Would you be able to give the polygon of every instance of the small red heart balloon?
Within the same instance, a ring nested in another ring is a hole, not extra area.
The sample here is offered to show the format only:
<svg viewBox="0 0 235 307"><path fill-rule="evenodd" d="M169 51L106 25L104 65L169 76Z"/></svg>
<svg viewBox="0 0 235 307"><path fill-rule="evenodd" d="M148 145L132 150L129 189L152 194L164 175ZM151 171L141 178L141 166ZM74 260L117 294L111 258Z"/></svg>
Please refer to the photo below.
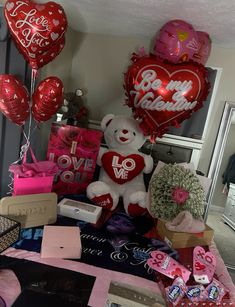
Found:
<svg viewBox="0 0 235 307"><path fill-rule="evenodd" d="M168 130L169 126L178 126L182 121L191 116L191 114L203 106L203 102L206 98L209 90L209 84L207 78L207 72L203 65L193 62L174 64L167 63L159 59L152 55L142 57L134 56L134 62L129 68L125 76L125 86L127 98L126 104L132 108L135 117L142 119L140 126L144 130L145 134L160 137Z"/></svg>
<svg viewBox="0 0 235 307"><path fill-rule="evenodd" d="M56 77L48 77L40 82L38 86L34 92L32 96L32 113L35 120L38 123L47 121L56 113L61 106L63 101L63 92L64 90L62 81Z"/></svg>
<svg viewBox="0 0 235 307"><path fill-rule="evenodd" d="M26 87L13 75L4 74L0 76L0 111L10 120L14 123L19 125L23 125L29 114L29 102L30 98Z"/></svg>
<svg viewBox="0 0 235 307"><path fill-rule="evenodd" d="M67 29L67 20L63 8L58 4L54 2L49 2L42 4L38 4L29 0L6 0L4 12L12 36L19 50L32 67L33 68L37 69L47 63L60 53L62 49L60 43ZM42 57L45 52L50 54L46 61L40 62ZM57 44L57 48L53 47ZM39 61L40 65L38 65L38 61Z"/></svg>

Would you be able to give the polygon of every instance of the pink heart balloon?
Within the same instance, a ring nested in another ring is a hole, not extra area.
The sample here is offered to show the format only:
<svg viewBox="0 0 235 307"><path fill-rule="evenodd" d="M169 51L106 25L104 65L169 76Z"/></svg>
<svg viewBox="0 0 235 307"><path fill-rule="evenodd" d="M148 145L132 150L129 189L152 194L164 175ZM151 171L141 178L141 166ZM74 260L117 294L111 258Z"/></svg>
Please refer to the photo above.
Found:
<svg viewBox="0 0 235 307"><path fill-rule="evenodd" d="M160 33L155 42L154 49L154 54L173 63L178 63L187 61L193 58L194 53L198 52L198 39L197 34L192 25L182 20L173 20L168 22L160 29Z"/></svg>
<svg viewBox="0 0 235 307"><path fill-rule="evenodd" d="M199 47L198 51L193 55L193 60L201 64L205 65L210 55L211 51L211 40L209 34L205 32L199 31L196 32L198 37Z"/></svg>

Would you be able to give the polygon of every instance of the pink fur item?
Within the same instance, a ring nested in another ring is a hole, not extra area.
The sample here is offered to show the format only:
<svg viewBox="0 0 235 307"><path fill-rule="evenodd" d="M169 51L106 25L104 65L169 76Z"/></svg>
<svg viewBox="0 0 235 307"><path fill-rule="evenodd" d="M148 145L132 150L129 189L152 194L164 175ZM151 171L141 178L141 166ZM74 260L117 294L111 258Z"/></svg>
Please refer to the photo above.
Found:
<svg viewBox="0 0 235 307"><path fill-rule="evenodd" d="M168 230L178 232L195 233L199 233L204 231L205 229L205 225L203 221L196 219L193 218L192 214L188 211L182 211L171 221L166 223L165 225Z"/></svg>

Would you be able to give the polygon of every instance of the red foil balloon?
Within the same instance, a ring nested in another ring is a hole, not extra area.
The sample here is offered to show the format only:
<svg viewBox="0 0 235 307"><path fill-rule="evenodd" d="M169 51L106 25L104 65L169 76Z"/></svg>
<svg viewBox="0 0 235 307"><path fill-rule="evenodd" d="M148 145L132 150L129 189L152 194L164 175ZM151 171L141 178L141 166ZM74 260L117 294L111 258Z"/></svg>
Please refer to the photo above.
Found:
<svg viewBox="0 0 235 307"><path fill-rule="evenodd" d="M38 69L42 67L53 60L61 51L63 48L65 44L65 38L66 37L62 36L58 43L53 45L49 50L44 52L36 57L35 59L31 59L30 62L31 67L38 70ZM24 58L27 58L27 53L25 50L21 49ZM17 43L16 45L19 50L20 48L20 47Z"/></svg>
<svg viewBox="0 0 235 307"><path fill-rule="evenodd" d="M126 104L132 109L133 113L136 118L142 119L141 126L146 135L149 135L161 137L168 130L169 126L178 126L184 120L190 117L192 113L196 111L203 106L203 102L207 97L209 89L209 84L207 78L207 72L203 65L192 62L177 64L170 64L158 59L154 55L140 57L133 57L134 61L125 75L125 87L127 98Z"/></svg>
<svg viewBox="0 0 235 307"><path fill-rule="evenodd" d="M39 84L32 96L32 103L33 101L32 109L32 113L35 120L38 123L47 121L56 113L61 106L63 101L63 92L64 90L62 81L56 77L48 77L39 83Z"/></svg>
<svg viewBox="0 0 235 307"><path fill-rule="evenodd" d="M199 31L197 31L197 32L199 47L198 51L193 55L193 60L201 64L205 65L210 55L211 51L211 40L209 34L205 32Z"/></svg>
<svg viewBox="0 0 235 307"><path fill-rule="evenodd" d="M182 20L171 20L164 25L160 30L159 36L157 38L155 42L154 49L154 54L162 59L167 60L173 63L187 62L192 59L194 54L198 51L198 39L197 34L192 25Z"/></svg>
<svg viewBox="0 0 235 307"><path fill-rule="evenodd" d="M67 20L63 8L58 4L54 2L50 2L42 4L38 4L29 0L6 0L4 12L12 36L18 48L32 68L37 69L46 64L57 56L62 49L62 43L64 46L64 35L67 29ZM43 61L39 60L43 59Z"/></svg>
<svg viewBox="0 0 235 307"><path fill-rule="evenodd" d="M25 86L13 75L4 74L0 76L0 109L3 114L10 120L14 123L20 125L24 124L29 114L29 100L30 100L28 92Z"/></svg>

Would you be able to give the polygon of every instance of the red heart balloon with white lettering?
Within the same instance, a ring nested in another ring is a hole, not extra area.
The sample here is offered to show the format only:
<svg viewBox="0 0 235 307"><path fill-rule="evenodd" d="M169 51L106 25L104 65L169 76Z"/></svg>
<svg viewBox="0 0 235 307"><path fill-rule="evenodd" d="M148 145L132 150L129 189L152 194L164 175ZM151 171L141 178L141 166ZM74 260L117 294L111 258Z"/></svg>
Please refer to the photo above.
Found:
<svg viewBox="0 0 235 307"><path fill-rule="evenodd" d="M29 100L30 100L28 92L25 86L13 75L4 74L0 76L0 111L10 120L14 123L20 125L24 124L29 114Z"/></svg>
<svg viewBox="0 0 235 307"><path fill-rule="evenodd" d="M209 83L207 79L207 72L204 66L197 63L191 62L175 64L171 64L161 60L152 55L147 56L133 56L132 60L133 64L129 68L125 76L125 87L127 99L126 104L132 109L133 113L136 118L142 119L140 126L146 135L151 135L155 137L160 137L167 132L169 126L178 126L182 121L191 116L191 114L201 108L209 92Z"/></svg>
<svg viewBox="0 0 235 307"><path fill-rule="evenodd" d="M38 4L29 0L6 0L4 12L12 36L19 50L32 67L36 69L43 66L43 64L37 65L37 58L42 56L46 52L51 51L61 40L67 29L67 19L63 9L60 5L54 2L50 2L42 4ZM57 47L57 52L50 52L51 60L58 55L58 50L63 50ZM48 60L43 63L49 62Z"/></svg>
<svg viewBox="0 0 235 307"><path fill-rule="evenodd" d="M62 50L65 44L65 37L63 36L62 35L61 39L48 50L36 56L35 59L30 59L30 66L33 68L38 70L40 68L52 61ZM25 59L27 59L27 51L23 49L20 50L20 46L17 44L16 43L17 48L21 51Z"/></svg>
<svg viewBox="0 0 235 307"><path fill-rule="evenodd" d="M124 184L129 181L135 178L144 169L145 165L144 160L142 156L138 154L132 154L125 156L122 155L114 151L109 151L104 154L101 159L103 167L106 172L111 179L116 183L120 184Z"/></svg>
<svg viewBox="0 0 235 307"><path fill-rule="evenodd" d="M40 82L38 86L34 92L32 96L32 103L33 101L32 109L32 113L35 120L38 123L47 121L56 113L61 106L63 101L63 93L64 89L62 81L56 77L48 77Z"/></svg>

